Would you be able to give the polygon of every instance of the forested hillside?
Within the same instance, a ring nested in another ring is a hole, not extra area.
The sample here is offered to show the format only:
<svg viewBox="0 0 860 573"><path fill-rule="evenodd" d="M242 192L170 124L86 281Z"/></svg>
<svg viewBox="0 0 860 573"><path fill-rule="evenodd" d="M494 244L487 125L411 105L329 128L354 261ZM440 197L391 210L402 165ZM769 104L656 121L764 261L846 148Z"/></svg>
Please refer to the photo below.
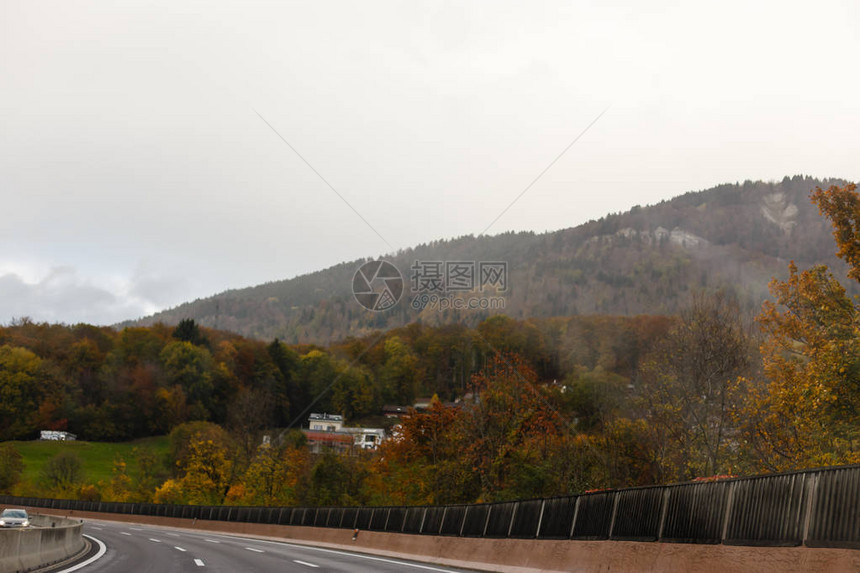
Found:
<svg viewBox="0 0 860 573"><path fill-rule="evenodd" d="M396 265L406 281L407 289L399 304L387 312L369 313L355 302L351 290L353 276L363 261L353 261L301 277L228 292L192 302L133 323L138 325L173 324L190 317L202 325L263 339L279 338L287 342L324 344L350 336L362 336L375 329L390 329L416 321L426 324L462 323L473 327L495 311L517 319L591 314L624 315L677 313L687 302L691 291L725 289L737 296L743 312L756 313L768 295L767 284L772 277L786 277L786 262L794 260L802 267L824 262L839 276L844 276L845 265L835 257L830 227L810 202L809 193L816 187L842 183L797 176L776 183L750 182L719 186L705 191L694 192L648 207L639 207L576 227L546 234L514 233L437 241L383 257ZM504 309L471 311L414 311L409 302L410 267L417 261L506 261L509 273Z"/></svg>

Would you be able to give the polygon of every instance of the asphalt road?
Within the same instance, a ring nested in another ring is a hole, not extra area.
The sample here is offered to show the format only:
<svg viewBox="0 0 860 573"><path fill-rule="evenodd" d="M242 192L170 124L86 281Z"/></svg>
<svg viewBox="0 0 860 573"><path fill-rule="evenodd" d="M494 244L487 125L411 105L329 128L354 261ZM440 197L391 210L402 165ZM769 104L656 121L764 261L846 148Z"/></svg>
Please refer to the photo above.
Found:
<svg viewBox="0 0 860 573"><path fill-rule="evenodd" d="M88 565L78 568L69 567L61 571L75 571L81 573L215 573L280 573L289 572L312 573L334 572L355 573L387 573L391 572L432 573L466 573L461 570L433 565L265 540L231 536L227 534L205 533L182 529L92 520L85 520L84 534L103 543L106 550L100 558Z"/></svg>

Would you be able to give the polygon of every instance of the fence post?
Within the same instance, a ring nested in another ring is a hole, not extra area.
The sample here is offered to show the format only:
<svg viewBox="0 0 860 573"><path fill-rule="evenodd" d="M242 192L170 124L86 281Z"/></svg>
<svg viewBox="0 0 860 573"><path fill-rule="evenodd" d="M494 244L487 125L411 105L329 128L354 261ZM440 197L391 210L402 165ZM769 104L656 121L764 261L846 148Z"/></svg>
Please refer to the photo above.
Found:
<svg viewBox="0 0 860 573"><path fill-rule="evenodd" d="M572 539L577 519L580 505L581 496L577 496L575 503L574 513L570 528L570 533L568 537Z"/></svg>
<svg viewBox="0 0 860 573"><path fill-rule="evenodd" d="M664 528L669 506L671 487L664 487L663 498L663 504L660 521L658 527L658 531L657 538L658 542L663 536Z"/></svg>
<svg viewBox="0 0 860 573"><path fill-rule="evenodd" d="M426 506L423 510L421 522L418 533L423 535L423 530L424 524L426 520L426 517L428 509Z"/></svg>
<svg viewBox="0 0 860 573"><path fill-rule="evenodd" d="M460 531L458 536L461 537L463 536L463 532L465 527L465 525L468 519L469 511L470 510L472 506L467 505L464 512L464 516L461 525Z"/></svg>
<svg viewBox="0 0 860 573"><path fill-rule="evenodd" d="M518 508L519 508L520 502L515 502L514 504L512 513L510 519L508 531L506 537L509 538L511 537L512 530L515 520Z"/></svg>
<svg viewBox="0 0 860 573"><path fill-rule="evenodd" d="M613 492L613 504L608 537L611 540L614 532L617 511L617 507L619 502L620 494L619 490Z"/></svg>
<svg viewBox="0 0 860 573"><path fill-rule="evenodd" d="M543 499L542 502L536 529L535 532L535 538L538 538L541 530L542 521L545 509L546 499Z"/></svg>
<svg viewBox="0 0 860 573"><path fill-rule="evenodd" d="M485 523L481 537L484 538L486 537L486 533L491 515L492 513L492 505L490 505L489 509L488 507L487 515L485 519Z"/></svg>
<svg viewBox="0 0 860 573"><path fill-rule="evenodd" d="M801 545L806 545L808 540L810 525L813 518L813 513L816 509L815 502L816 493L819 487L820 475L816 472L806 474L805 492L808 497L806 501L806 513L802 528Z"/></svg>
<svg viewBox="0 0 860 573"><path fill-rule="evenodd" d="M733 508L735 486L736 482L733 481L728 484L728 489L725 512L720 539L721 543L725 542Z"/></svg>
<svg viewBox="0 0 860 573"><path fill-rule="evenodd" d="M444 508L438 531L437 530L436 535L441 535L445 520L449 508L450 507L446 505Z"/></svg>

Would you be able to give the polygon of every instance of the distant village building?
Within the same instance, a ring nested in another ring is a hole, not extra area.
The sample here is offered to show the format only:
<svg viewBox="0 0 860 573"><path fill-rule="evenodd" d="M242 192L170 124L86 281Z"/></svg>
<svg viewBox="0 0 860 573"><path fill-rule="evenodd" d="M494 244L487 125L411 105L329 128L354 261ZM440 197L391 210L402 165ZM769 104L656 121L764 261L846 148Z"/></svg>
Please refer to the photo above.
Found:
<svg viewBox="0 0 860 573"><path fill-rule="evenodd" d="M76 435L72 433L63 431L45 430L40 431L40 440L61 441L72 441L76 440Z"/></svg>
<svg viewBox="0 0 860 573"><path fill-rule="evenodd" d="M323 413L311 413L308 419L309 430L303 430L307 440L309 449L314 453L320 453L326 449L333 450L338 453L348 453L358 449L375 450L386 438L385 431L380 428L365 428L343 427L343 416Z"/></svg>
<svg viewBox="0 0 860 573"><path fill-rule="evenodd" d="M343 427L343 416L339 415L332 415L325 413L311 413L308 420L310 430L314 430L332 432L339 432Z"/></svg>
<svg viewBox="0 0 860 573"><path fill-rule="evenodd" d="M385 430L378 428L345 428L345 430L352 434L354 438L354 446L360 449L374 450L386 439Z"/></svg>
<svg viewBox="0 0 860 573"><path fill-rule="evenodd" d="M382 410L383 414L386 418L393 419L400 418L408 414L410 408L409 406L389 405L385 405Z"/></svg>

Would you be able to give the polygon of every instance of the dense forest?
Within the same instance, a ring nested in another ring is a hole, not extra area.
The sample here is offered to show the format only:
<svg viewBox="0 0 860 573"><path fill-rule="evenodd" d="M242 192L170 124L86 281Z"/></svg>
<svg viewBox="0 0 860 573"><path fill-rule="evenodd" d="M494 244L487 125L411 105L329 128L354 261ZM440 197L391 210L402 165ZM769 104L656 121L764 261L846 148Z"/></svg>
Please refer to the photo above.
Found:
<svg viewBox="0 0 860 573"><path fill-rule="evenodd" d="M310 410L343 414L350 422L374 421L386 404L411 406L417 398L436 396L444 403L464 397L471 382L498 351L519 356L535 369L541 383L561 382L579 373L602 372L630 381L651 344L666 333L673 321L666 317L576 317L519 321L500 315L486 319L474 329L458 324L435 327L416 324L359 338L350 338L329 347L291 346L275 340L268 343L198 326L192 319L175 326L128 327L118 331L105 327L38 324L25 319L0 329L0 386L4 398L0 406L0 440L33 439L41 429L69 430L85 440L116 441L167 433L178 424L199 419L231 427L252 421L261 428L300 427Z"/></svg>
<svg viewBox="0 0 860 573"><path fill-rule="evenodd" d="M844 183L797 176L777 182L744 182L691 193L652 206L638 207L569 229L544 234L512 233L438 241L384 256L398 268L409 286L415 261L504 261L509 267L504 309L471 311L415 311L409 303L414 295L408 287L399 305L384 313L367 313L354 301L351 289L354 274L364 261L355 261L296 278L228 292L190 303L123 326L177 323L189 317L203 325L266 340L277 338L292 344L311 343L326 345L349 336L363 336L377 330L387 330L415 322L434 325L458 323L473 327L495 312L519 319L594 314L606 315L677 314L688 303L690 294L698 289L731 291L746 314L754 315L768 296L768 282L775 276L785 279L788 260L795 260L802 268L824 263L840 277L846 273L846 264L835 257L829 226L809 201L809 192L816 187ZM849 284L852 294L860 290Z"/></svg>
<svg viewBox="0 0 860 573"><path fill-rule="evenodd" d="M521 320L502 315L488 316L473 326L412 324L320 346L266 342L200 326L190 318L171 326L111 328L41 324L22 319L0 331L0 491L97 499L219 504L411 504L485 501L565 494L584 490L860 462L860 312L841 281L823 264L805 268L787 262L785 278L771 281L771 295L752 324L735 291L692 291L677 316L571 316ZM162 460L143 450L136 454L136 474L128 470L128 460L116 458L111 479L88 484L75 455L64 451L45 465L39 480L21 481L23 460L12 440L33 439L39 429L68 429L84 439L112 441L169 433L170 453ZM428 409L406 414L377 451L311 453L299 428L310 411L343 414L351 425L382 425L381 409L384 404L409 405L418 397L431 397ZM848 265L848 281L860 282L860 198L853 184L813 192L812 199L833 226L838 255Z"/></svg>

